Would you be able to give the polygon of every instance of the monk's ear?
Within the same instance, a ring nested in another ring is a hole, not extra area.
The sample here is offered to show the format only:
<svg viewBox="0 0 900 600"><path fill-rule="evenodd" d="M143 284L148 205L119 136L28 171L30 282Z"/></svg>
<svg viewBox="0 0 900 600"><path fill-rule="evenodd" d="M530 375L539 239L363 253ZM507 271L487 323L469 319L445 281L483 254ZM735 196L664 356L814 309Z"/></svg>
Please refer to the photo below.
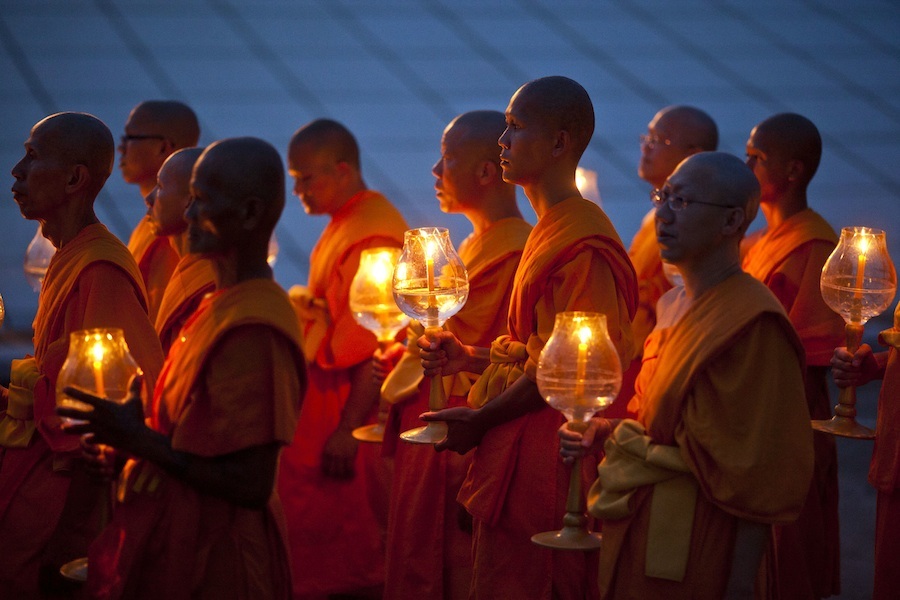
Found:
<svg viewBox="0 0 900 600"><path fill-rule="evenodd" d="M558 157L565 153L571 147L572 141L571 134L566 130L557 130L555 138L552 153L553 157Z"/></svg>
<svg viewBox="0 0 900 600"><path fill-rule="evenodd" d="M494 161L486 160L480 162L478 166L477 176L478 180L481 185L487 185L499 177L499 169L497 164Z"/></svg>
<svg viewBox="0 0 900 600"><path fill-rule="evenodd" d="M725 223L723 226L722 233L726 236L731 236L737 233L741 232L746 219L746 213L743 207L730 207L727 212Z"/></svg>
<svg viewBox="0 0 900 600"><path fill-rule="evenodd" d="M248 196L244 201L241 212L242 222L242 228L249 231L255 230L259 225L264 215L265 211L264 203L262 199L256 196Z"/></svg>
<svg viewBox="0 0 900 600"><path fill-rule="evenodd" d="M787 168L787 179L792 182L804 180L806 168L802 160L793 159L789 161Z"/></svg>
<svg viewBox="0 0 900 600"><path fill-rule="evenodd" d="M85 190L90 185L92 178L88 167L82 164L76 164L71 169L69 179L66 185L66 191L70 194L79 192Z"/></svg>

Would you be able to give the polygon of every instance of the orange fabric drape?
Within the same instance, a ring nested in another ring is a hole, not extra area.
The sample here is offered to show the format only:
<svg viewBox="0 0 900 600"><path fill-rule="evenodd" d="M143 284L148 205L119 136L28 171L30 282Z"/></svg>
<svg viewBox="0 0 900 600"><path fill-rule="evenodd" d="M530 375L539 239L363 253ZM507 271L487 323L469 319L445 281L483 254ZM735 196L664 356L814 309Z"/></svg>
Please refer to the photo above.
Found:
<svg viewBox="0 0 900 600"><path fill-rule="evenodd" d="M145 216L138 223L131 235L127 244L139 267L147 293L148 303L148 310L151 321L155 323L161 301L170 278L180 258L166 236L157 236L153 229L149 216Z"/></svg>
<svg viewBox="0 0 900 600"><path fill-rule="evenodd" d="M194 312L204 296L215 289L215 275L210 261L196 255L189 254L181 258L171 277L162 298L155 324L163 349L167 353L187 318Z"/></svg>

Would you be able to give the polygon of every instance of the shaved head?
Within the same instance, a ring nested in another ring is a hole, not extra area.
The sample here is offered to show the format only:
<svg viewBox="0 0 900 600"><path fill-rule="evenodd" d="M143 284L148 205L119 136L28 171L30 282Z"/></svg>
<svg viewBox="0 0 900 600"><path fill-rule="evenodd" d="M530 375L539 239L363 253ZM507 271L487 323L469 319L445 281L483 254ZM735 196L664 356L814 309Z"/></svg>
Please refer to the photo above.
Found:
<svg viewBox="0 0 900 600"><path fill-rule="evenodd" d="M497 164L499 169L499 153L497 141L502 134L506 127L505 115L499 111L481 110L463 113L454 119L445 129L445 133L452 131L459 144L474 161L488 160Z"/></svg>
<svg viewBox="0 0 900 600"><path fill-rule="evenodd" d="M159 135L169 140L176 149L196 146L199 140L200 130L196 115L190 107L180 101L162 100L149 100L139 104L133 109L129 118L129 124L140 129L143 134Z"/></svg>
<svg viewBox="0 0 900 600"><path fill-rule="evenodd" d="M754 219L759 206L760 187L756 177L747 165L737 157L731 154L722 152L701 152L688 157L677 167L673 177L677 173L683 178L690 180L692 184L704 190L706 200L720 205L740 207L744 209L745 218L742 234Z"/></svg>
<svg viewBox="0 0 900 600"><path fill-rule="evenodd" d="M110 130L102 121L90 114L73 112L64 112L51 115L38 122L32 129L32 137L40 131L46 150L67 165L85 165L91 176L91 185L94 195L98 193L111 173L115 154L115 144Z"/></svg>
<svg viewBox="0 0 900 600"><path fill-rule="evenodd" d="M659 124L664 124L668 132L668 139L680 146L697 149L694 151L716 151L718 144L718 131L715 121L705 112L696 107L684 105L674 105L665 108L658 112L656 119Z"/></svg>
<svg viewBox="0 0 900 600"><path fill-rule="evenodd" d="M781 113L768 118L757 125L751 135L759 141L759 145L764 146L770 160L775 160L782 164L796 159L804 164L804 179L803 183L807 184L812 178L817 170L821 158L822 148L822 140L819 132L815 125L807 118L795 113Z"/></svg>
<svg viewBox="0 0 900 600"><path fill-rule="evenodd" d="M301 145L314 147L318 153L323 153L335 162L344 162L349 164L358 171L360 170L359 148L356 139L346 127L337 121L326 119L317 119L303 126L294 133L290 142L289 149Z"/></svg>
<svg viewBox="0 0 900 600"><path fill-rule="evenodd" d="M576 158L580 158L589 143L594 131L595 121L593 106L587 91L576 81L562 76L550 76L533 80L523 85L513 97L524 104L528 113L537 114L542 122L547 123L550 128L567 131L572 139Z"/></svg>

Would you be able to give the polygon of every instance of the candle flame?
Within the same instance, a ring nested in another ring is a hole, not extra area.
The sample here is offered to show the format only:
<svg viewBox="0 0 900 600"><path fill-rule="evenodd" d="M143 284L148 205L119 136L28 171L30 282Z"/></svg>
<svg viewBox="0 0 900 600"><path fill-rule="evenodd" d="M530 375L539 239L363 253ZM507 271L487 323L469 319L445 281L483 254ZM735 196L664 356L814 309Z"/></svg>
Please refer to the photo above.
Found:
<svg viewBox="0 0 900 600"><path fill-rule="evenodd" d="M105 351L105 347L101 341L97 341L91 347L89 351L93 358L96 363L102 363L104 357Z"/></svg>
<svg viewBox="0 0 900 600"><path fill-rule="evenodd" d="M379 284L383 284L391 279L393 270L392 263L392 258L390 254L386 252L378 254L372 268L370 274L373 281Z"/></svg>
<svg viewBox="0 0 900 600"><path fill-rule="evenodd" d="M871 241L870 236L866 234L862 234L858 239L857 246L858 250L862 255L866 255L868 251Z"/></svg>
<svg viewBox="0 0 900 600"><path fill-rule="evenodd" d="M580 328L577 333L580 339L582 344L586 344L590 340L592 336L592 331L590 327L585 325Z"/></svg>

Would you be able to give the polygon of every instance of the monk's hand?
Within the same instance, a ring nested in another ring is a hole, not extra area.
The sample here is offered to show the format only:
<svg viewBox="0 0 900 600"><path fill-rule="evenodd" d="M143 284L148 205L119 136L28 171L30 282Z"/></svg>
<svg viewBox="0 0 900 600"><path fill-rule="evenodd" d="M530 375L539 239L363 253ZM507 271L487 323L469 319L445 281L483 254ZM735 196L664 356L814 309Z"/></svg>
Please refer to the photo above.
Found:
<svg viewBox="0 0 900 600"><path fill-rule="evenodd" d="M132 379L128 396L124 402L119 402L97 396L77 388L65 387L64 393L74 399L86 404L90 407L84 409L67 406L57 406L56 411L59 416L75 419L82 422L63 424L63 432L79 435L92 434L92 443L109 445L138 455L142 432L147 429L145 425L141 400L141 391L142 377L138 375Z"/></svg>
<svg viewBox="0 0 900 600"><path fill-rule="evenodd" d="M560 440L560 453L564 463L569 464L573 463L575 459L585 456L591 450L601 448L611 431L611 425L608 419L593 417L588 422L586 428L581 431L571 427L572 423L566 421L558 430L558 436Z"/></svg>
<svg viewBox="0 0 900 600"><path fill-rule="evenodd" d="M427 332L419 338L416 342L420 350L420 356L425 376L430 377L444 375L452 375L465 369L469 353L466 346L451 332L443 330L436 333Z"/></svg>
<svg viewBox="0 0 900 600"><path fill-rule="evenodd" d="M381 384L396 365L405 350L405 346L401 342L396 342L383 352L380 348L376 349L373 355L372 363L373 367L373 377L376 383Z"/></svg>
<svg viewBox="0 0 900 600"><path fill-rule="evenodd" d="M448 430L446 438L433 446L438 451L450 450L462 455L467 453L480 444L485 432L478 419L479 411L465 406L458 406L437 411L424 413L419 417L428 422L441 421L446 423Z"/></svg>
<svg viewBox="0 0 900 600"><path fill-rule="evenodd" d="M359 443L352 435L352 430L339 426L326 442L323 450L321 467L323 475L336 479L352 479L355 473L354 466Z"/></svg>
<svg viewBox="0 0 900 600"><path fill-rule="evenodd" d="M837 387L842 388L862 385L876 378L879 371L879 364L869 344L862 344L855 354L851 354L846 347L836 348L831 359L832 374Z"/></svg>
<svg viewBox="0 0 900 600"><path fill-rule="evenodd" d="M91 478L97 481L104 482L110 482L116 477L116 460L115 449L109 446L95 443L92 433L82 436L80 441L83 463L86 471Z"/></svg>

